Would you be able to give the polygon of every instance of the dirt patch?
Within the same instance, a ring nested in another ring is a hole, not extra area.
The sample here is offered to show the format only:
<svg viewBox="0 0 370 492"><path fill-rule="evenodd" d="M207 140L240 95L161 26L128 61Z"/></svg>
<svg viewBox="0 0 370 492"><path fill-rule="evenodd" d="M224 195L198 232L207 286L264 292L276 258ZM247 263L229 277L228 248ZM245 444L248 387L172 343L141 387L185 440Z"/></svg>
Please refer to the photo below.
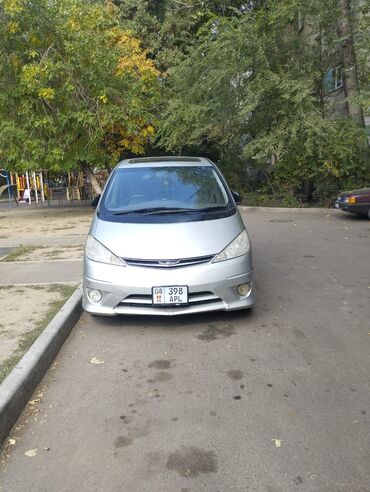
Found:
<svg viewBox="0 0 370 492"><path fill-rule="evenodd" d="M31 285L27 286L0 286L0 315L0 383L41 332L71 294L75 287L59 285L34 286Z"/></svg>
<svg viewBox="0 0 370 492"><path fill-rule="evenodd" d="M45 208L33 209L28 209L23 206L22 208L10 210L2 215L0 224L2 232L6 232L6 239L20 239L19 243L27 243L27 237L48 237L53 236L57 233L58 236L66 236L78 234L84 235L88 232L94 210L89 207L78 209L49 209Z"/></svg>
<svg viewBox="0 0 370 492"><path fill-rule="evenodd" d="M23 203L17 208L0 210L0 231L2 236L0 240L0 256L3 261L22 262L35 261L40 262L23 281L11 274L7 277L9 269L0 266L2 270L0 292L0 382L11 370L59 310L75 289L76 285L55 285L48 282L48 274L42 276L46 284L41 284L37 270L44 271L44 263L53 260L81 260L85 239L94 212L90 207L72 208L53 208L41 207L35 208ZM62 270L65 264L61 262L54 268ZM23 265L21 264L13 267L23 271ZM12 285L18 281L19 285ZM52 275L51 281L56 277Z"/></svg>

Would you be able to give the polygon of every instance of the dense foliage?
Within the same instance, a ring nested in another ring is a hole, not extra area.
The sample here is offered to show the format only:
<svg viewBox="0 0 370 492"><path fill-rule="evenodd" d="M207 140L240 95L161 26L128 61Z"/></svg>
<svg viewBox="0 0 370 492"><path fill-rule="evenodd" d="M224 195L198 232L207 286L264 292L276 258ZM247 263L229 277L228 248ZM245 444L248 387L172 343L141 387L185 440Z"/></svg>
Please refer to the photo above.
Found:
<svg viewBox="0 0 370 492"><path fill-rule="evenodd" d="M232 180L240 182L246 169L252 172L257 168L264 171L270 190L288 196L297 192L306 179L315 184L319 195L325 196L339 188L364 185L370 176L368 145L364 128L346 114L333 110L336 94L326 92L325 78L330 67L341 63L339 43L336 26L341 14L336 1L330 1L323 5L321 1L301 2L287 1L265 2L261 5L227 16L213 16L197 33L197 41L188 46L189 53L181 62L170 68L168 80L171 92L160 130L161 142L169 149L182 152L189 145L214 144L218 149L222 164ZM364 75L365 53L370 54L362 37L362 92L358 91L356 103L364 103L367 85ZM309 20L309 36L299 29L298 19Z"/></svg>
<svg viewBox="0 0 370 492"><path fill-rule="evenodd" d="M90 165L116 163L123 151L142 152L149 138L153 137L156 109L158 102L158 72L141 48L139 41L118 22L116 7L110 4L84 2L79 0L35 0L31 3L23 0L2 0L0 4L0 35L2 40L0 66L0 158L4 167L20 169L44 168L55 169L74 167L80 162L86 162Z"/></svg>
<svg viewBox="0 0 370 492"><path fill-rule="evenodd" d="M370 107L370 85L369 4L361 0L259 0L255 1L219 0L200 1L196 0L89 0L0 0L0 137L0 158L7 168L64 168L85 162L91 165L112 165L123 155L166 152L208 155L218 162L234 186L260 189L289 198L299 194L302 183L309 182L323 199L340 189L368 184L370 180L369 148L362 116ZM349 80L349 74L356 74L355 79Z"/></svg>

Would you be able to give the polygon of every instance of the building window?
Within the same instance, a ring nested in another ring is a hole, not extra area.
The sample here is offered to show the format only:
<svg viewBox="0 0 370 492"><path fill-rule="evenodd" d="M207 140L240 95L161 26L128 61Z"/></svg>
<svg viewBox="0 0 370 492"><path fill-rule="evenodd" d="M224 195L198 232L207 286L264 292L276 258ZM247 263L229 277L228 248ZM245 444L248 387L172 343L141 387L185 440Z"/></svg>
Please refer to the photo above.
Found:
<svg viewBox="0 0 370 492"><path fill-rule="evenodd" d="M338 66L333 66L328 69L324 77L324 89L325 93L329 93L341 88L344 86L343 75L343 70L341 65L336 65Z"/></svg>

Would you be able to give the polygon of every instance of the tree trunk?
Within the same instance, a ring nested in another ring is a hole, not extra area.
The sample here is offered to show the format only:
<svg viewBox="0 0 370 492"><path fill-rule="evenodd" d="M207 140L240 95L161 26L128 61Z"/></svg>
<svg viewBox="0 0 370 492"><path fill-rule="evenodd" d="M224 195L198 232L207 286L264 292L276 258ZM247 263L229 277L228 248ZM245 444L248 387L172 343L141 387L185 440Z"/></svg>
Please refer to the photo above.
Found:
<svg viewBox="0 0 370 492"><path fill-rule="evenodd" d="M356 120L360 126L365 127L364 117L362 108L352 100L359 95L359 90L357 72L356 58L354 46L352 26L350 0L339 0L340 13L339 30L340 37L342 38L342 60L345 92L346 98L348 98L346 103L348 116Z"/></svg>
<svg viewBox="0 0 370 492"><path fill-rule="evenodd" d="M96 195L100 195L102 193L102 189L100 185L94 175L93 171L91 167L88 163L84 162L81 163L83 171L83 172L89 176L90 183L95 196Z"/></svg>

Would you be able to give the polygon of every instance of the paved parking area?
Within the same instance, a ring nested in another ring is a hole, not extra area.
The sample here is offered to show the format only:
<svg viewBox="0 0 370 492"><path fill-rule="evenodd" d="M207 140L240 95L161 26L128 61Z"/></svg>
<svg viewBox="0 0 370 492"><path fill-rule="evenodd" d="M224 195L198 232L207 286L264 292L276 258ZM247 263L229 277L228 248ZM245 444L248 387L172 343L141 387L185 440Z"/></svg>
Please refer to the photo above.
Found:
<svg viewBox="0 0 370 492"><path fill-rule="evenodd" d="M258 303L253 312L219 313L179 318L126 318L102 319L83 315L21 418L6 450L5 463L0 473L0 490L15 492L32 491L176 491L180 492L217 491L254 491L283 492L293 490L335 492L370 491L370 398L369 385L370 363L370 222L335 211L329 213L253 212L243 213L253 241Z"/></svg>

